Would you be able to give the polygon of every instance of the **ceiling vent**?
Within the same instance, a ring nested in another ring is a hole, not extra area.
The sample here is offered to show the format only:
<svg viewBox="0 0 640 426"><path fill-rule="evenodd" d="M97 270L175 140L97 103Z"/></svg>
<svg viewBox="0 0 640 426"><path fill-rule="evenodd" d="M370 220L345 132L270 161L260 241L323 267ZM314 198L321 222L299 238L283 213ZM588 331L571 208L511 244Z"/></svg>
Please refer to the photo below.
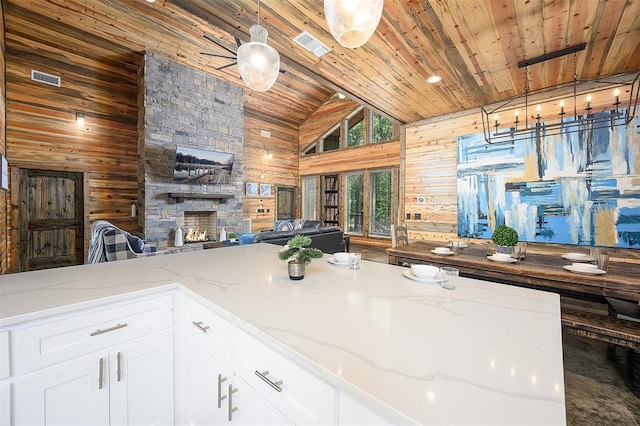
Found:
<svg viewBox="0 0 640 426"><path fill-rule="evenodd" d="M38 71L34 70L31 70L31 80L39 82L46 84L55 86L60 87L61 83L61 77L53 75Z"/></svg>
<svg viewBox="0 0 640 426"><path fill-rule="evenodd" d="M314 36L308 32L304 31L293 39L294 41L308 51L312 53L318 57L320 57L329 52L331 49Z"/></svg>

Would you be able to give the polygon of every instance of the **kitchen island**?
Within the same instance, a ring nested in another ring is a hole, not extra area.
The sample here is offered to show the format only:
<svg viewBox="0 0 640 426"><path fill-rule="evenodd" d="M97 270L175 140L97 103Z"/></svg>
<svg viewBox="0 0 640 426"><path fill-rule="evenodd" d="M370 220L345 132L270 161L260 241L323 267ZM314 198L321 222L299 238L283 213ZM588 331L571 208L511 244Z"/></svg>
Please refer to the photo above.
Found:
<svg viewBox="0 0 640 426"><path fill-rule="evenodd" d="M333 387L393 423L448 424L565 424L565 408L559 297L555 294L460 277L456 291L444 290L437 284L416 282L402 275L407 268L365 261L358 271L327 262L329 255L310 264L302 281L289 281L286 264L277 258L279 246L256 244L132 260L0 276L0 331L22 323L110 302L114 303L175 289L198 301L247 334L272 348Z"/></svg>

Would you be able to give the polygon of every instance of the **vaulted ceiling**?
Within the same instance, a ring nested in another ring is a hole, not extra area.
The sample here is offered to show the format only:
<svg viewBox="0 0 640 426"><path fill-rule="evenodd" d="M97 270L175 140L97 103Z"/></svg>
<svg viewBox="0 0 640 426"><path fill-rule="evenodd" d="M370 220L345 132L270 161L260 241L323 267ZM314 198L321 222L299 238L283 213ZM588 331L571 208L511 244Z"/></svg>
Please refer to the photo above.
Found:
<svg viewBox="0 0 640 426"><path fill-rule="evenodd" d="M269 32L269 43L279 51L284 71L273 88L264 93L245 91L245 104L249 114L264 115L287 124L299 125L337 90L405 123L468 109L524 92L523 71L517 65L519 61L585 42L587 48L577 54L577 74L580 79L591 79L601 76L640 70L640 0L386 0L382 19L375 34L365 46L357 49L342 48L327 31L321 0L263 0L260 12L261 23ZM20 27L20 15L34 13L103 38L109 42L136 51L150 50L243 87L235 66L215 70L230 61L200 53L227 53L203 36L209 35L231 50L236 51L235 37L248 42L248 30L257 20L257 0L156 0L154 4L141 0L4 0L8 42L33 44L38 35L16 37L11 31ZM571 80L574 70L573 56L569 56L530 66L531 88L535 89ZM333 50L319 58L296 44L292 39L306 29ZM437 73L444 78L439 84L428 84L425 78Z"/></svg>

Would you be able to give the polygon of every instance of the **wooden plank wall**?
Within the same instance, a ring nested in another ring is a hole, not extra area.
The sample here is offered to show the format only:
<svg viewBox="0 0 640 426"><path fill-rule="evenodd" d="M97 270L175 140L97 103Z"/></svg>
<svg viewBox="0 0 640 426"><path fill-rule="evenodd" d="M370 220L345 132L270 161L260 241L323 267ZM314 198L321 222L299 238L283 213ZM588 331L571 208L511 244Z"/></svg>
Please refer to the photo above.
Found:
<svg viewBox="0 0 640 426"><path fill-rule="evenodd" d="M5 83L6 79L5 68L5 52L4 7L3 2L0 1L0 94L0 154L6 155L6 90ZM6 273L8 269L8 234L7 230L8 226L8 213L7 209L8 203L8 191L0 190L0 274Z"/></svg>
<svg viewBox="0 0 640 426"><path fill-rule="evenodd" d="M245 110L244 153L244 182L271 184L271 196L245 196L243 218L252 218L252 231L257 233L261 230L273 228L276 206L276 185L299 187L298 162L298 128L290 123L280 122L268 116ZM262 130L270 132L270 137L261 136ZM257 212L261 205L265 211L261 213ZM297 202L297 211L299 215L299 202Z"/></svg>
<svg viewBox="0 0 640 426"><path fill-rule="evenodd" d="M406 221L410 240L421 240L446 242L457 237L457 193L456 170L457 165L456 138L461 135L483 132L480 110L475 109L459 113L413 123L406 125L405 178L404 183L405 187L404 206L405 213L411 214L411 219ZM556 244L536 244L529 244L529 251L544 253L562 253L570 250L571 246ZM635 263L640 262L640 251L632 249L609 249L611 255ZM426 197L426 203L418 203L418 196ZM475 240L474 243L489 244L489 240ZM420 220L414 220L416 212L422 216Z"/></svg>
<svg viewBox="0 0 640 426"><path fill-rule="evenodd" d="M89 198L85 205L85 226L98 219L108 220L125 229L132 231L137 229L136 219L130 217L130 206L137 198L137 141L136 137L137 109L137 71L142 57L140 53L116 46L100 38L9 4L5 6L13 18L7 22L6 60L7 66L7 153L12 167L74 171L83 173L87 176ZM31 81L31 69L61 76L61 88ZM15 232L11 232L9 240L10 264L15 268L18 247ZM17 222L17 193L10 194L12 215L9 228ZM76 122L77 112L85 114L85 125L80 127ZM85 235L88 244L89 233L87 228Z"/></svg>

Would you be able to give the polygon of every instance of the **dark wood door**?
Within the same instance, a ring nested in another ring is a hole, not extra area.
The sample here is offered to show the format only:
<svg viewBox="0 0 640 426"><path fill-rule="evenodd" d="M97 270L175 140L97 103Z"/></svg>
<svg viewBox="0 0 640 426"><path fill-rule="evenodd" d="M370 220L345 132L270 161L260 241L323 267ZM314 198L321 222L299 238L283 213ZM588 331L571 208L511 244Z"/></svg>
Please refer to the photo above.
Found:
<svg viewBox="0 0 640 426"><path fill-rule="evenodd" d="M295 219L296 195L296 191L295 187L279 186L277 188L277 211L276 220Z"/></svg>
<svg viewBox="0 0 640 426"><path fill-rule="evenodd" d="M20 237L19 248L19 271L26 271L82 264L84 259L83 230L83 179L80 173L25 169L20 169L19 174L19 233Z"/></svg>

